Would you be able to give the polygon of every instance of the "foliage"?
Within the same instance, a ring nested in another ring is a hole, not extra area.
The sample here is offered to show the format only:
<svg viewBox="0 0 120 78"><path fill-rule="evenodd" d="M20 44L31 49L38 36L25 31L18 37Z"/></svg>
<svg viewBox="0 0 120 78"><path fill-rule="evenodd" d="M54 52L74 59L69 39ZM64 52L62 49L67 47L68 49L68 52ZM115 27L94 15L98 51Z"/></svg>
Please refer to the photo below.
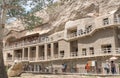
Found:
<svg viewBox="0 0 120 78"><path fill-rule="evenodd" d="M53 1L55 0L9 0L9 2L4 3L9 6L5 9L7 9L7 16L9 16L9 18L15 17L16 18L20 20L21 20L24 25L27 25L27 27L25 27L30 29L33 28L33 27L38 25L42 23L42 19L40 17L36 16L35 17L35 13L48 6L49 5L53 4ZM28 6L31 10L27 11L26 10Z"/></svg>
<svg viewBox="0 0 120 78"><path fill-rule="evenodd" d="M27 29L33 29L33 27L40 25L42 23L42 19L39 17L38 17L31 13L32 14L24 14L23 19L20 19L24 22L21 22L25 25L27 25L26 28Z"/></svg>

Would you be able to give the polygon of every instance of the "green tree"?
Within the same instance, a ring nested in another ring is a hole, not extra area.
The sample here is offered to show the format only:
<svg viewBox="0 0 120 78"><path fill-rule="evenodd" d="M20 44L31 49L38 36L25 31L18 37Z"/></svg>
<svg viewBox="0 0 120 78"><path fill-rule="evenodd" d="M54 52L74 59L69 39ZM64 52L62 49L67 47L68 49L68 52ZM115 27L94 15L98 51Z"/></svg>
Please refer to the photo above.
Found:
<svg viewBox="0 0 120 78"><path fill-rule="evenodd" d="M38 25L41 24L42 20L41 22L41 18L35 16L34 13L35 13L40 10L46 7L47 7L47 6L52 4L54 0L0 0L0 78L8 78L7 73L6 74L3 58L3 44L2 40L3 42L3 38L5 35L5 31L4 33L5 27L4 29L6 22L6 20L14 17L14 18L19 19L23 22L22 23L26 25L26 28L30 28L29 29L33 28L33 27ZM31 9L28 13L25 8L27 6L31 7ZM7 19L6 18L7 16Z"/></svg>

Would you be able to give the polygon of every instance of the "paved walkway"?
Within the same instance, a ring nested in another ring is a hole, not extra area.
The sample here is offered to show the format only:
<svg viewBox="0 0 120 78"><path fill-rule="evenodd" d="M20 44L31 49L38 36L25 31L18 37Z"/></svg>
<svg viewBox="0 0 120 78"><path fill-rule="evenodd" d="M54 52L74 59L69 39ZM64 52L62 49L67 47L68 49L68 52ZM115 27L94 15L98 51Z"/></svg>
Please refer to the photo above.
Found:
<svg viewBox="0 0 120 78"><path fill-rule="evenodd" d="M97 76L88 76L74 75L39 75L31 74L27 73L29 74L24 74L20 77L8 77L11 78L120 78L120 76L107 76L103 77Z"/></svg>

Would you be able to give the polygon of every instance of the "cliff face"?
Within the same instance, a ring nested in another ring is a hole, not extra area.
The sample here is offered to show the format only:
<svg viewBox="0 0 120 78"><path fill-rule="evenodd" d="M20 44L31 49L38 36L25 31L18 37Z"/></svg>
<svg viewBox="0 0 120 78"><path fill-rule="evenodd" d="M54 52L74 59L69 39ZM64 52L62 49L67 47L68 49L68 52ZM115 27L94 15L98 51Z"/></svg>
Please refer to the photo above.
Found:
<svg viewBox="0 0 120 78"><path fill-rule="evenodd" d="M107 14L112 11L117 10L120 6L120 0L60 0L56 6L52 8L54 8L55 9L51 12L48 12L49 16L50 16L49 19L50 17L49 23L51 23L51 26L55 27L55 30L53 31L58 31L64 29L65 23L70 20L73 20L80 19L88 17L93 18L106 14Z"/></svg>
<svg viewBox="0 0 120 78"><path fill-rule="evenodd" d="M60 0L53 5L47 8L43 11L40 12L40 15L39 13L36 15L41 16L42 16L43 19L43 23L49 23L51 25L54 30L54 32L59 31L63 29L64 29L65 23L71 20L73 20L85 18L87 17L94 18L99 16L102 15L109 13L110 11L117 10L120 6L120 0Z"/></svg>

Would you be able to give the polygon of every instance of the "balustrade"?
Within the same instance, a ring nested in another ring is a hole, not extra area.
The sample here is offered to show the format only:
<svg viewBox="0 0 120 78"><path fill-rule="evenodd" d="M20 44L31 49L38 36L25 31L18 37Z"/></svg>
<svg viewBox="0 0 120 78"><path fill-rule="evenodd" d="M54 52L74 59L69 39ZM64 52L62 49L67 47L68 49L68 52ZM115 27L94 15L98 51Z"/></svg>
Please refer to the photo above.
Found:
<svg viewBox="0 0 120 78"><path fill-rule="evenodd" d="M78 56L78 52L71 52L70 55L71 57L75 57Z"/></svg>
<svg viewBox="0 0 120 78"><path fill-rule="evenodd" d="M48 54L47 59L51 59L51 56L49 55Z"/></svg>
<svg viewBox="0 0 120 78"><path fill-rule="evenodd" d="M12 57L7 57L6 60L8 61L12 61Z"/></svg>
<svg viewBox="0 0 120 78"><path fill-rule="evenodd" d="M54 58L58 58L58 54L54 54Z"/></svg>
<svg viewBox="0 0 120 78"><path fill-rule="evenodd" d="M105 55L103 56L108 55L119 55L120 53L120 48L117 48L114 50L110 48L106 48L102 49L98 49L93 52L95 53L91 55L90 53L89 55L89 51L86 51L87 55L78 54L78 52L70 52L70 57L67 58L75 57L78 58L87 57L85 56L90 57L98 56L102 56ZM10 61L14 60L12 61L17 60L26 61L36 61L36 57L30 57L29 60L28 59L28 57L23 57L25 58L19 57L14 57L14 59L11 58L13 57L9 57L5 60ZM66 55L63 54L60 54L60 57L58 54L54 54L54 59L61 58L62 58ZM40 60L45 60L44 57L45 56L41 56L40 57L39 56L37 60L39 61ZM51 59L52 61L51 57L52 58L51 56L47 56L47 59Z"/></svg>
<svg viewBox="0 0 120 78"><path fill-rule="evenodd" d="M30 56L29 61L35 61L35 57L31 57Z"/></svg>
<svg viewBox="0 0 120 78"><path fill-rule="evenodd" d="M39 58L38 56L38 60L44 60L44 56L40 56Z"/></svg>

